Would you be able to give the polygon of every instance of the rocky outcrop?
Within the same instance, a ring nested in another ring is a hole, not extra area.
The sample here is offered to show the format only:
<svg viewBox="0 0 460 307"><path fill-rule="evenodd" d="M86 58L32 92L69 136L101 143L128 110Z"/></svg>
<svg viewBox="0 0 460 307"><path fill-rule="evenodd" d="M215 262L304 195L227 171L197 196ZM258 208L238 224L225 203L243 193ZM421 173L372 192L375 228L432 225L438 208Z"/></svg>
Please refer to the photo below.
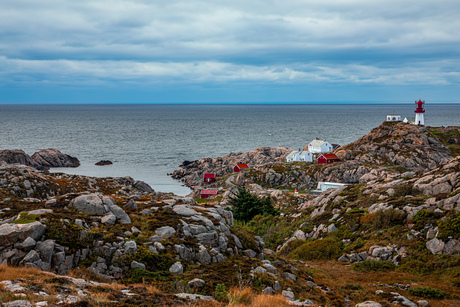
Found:
<svg viewBox="0 0 460 307"><path fill-rule="evenodd" d="M19 164L34 167L41 170L45 170L51 167L77 167L81 165L78 159L62 153L56 149L50 148L48 149L43 149L35 153L31 156L27 155L24 151L20 150L0 150L0 160L8 164Z"/></svg>
<svg viewBox="0 0 460 307"><path fill-rule="evenodd" d="M31 157L35 164L40 165L46 167L77 167L81 165L78 159L69 155L61 153L58 149L50 148L48 149L43 149L33 154Z"/></svg>
<svg viewBox="0 0 460 307"><path fill-rule="evenodd" d="M427 168L434 168L452 159L450 149L443 145L435 135L429 132L427 128L400 122L384 122L369 133L356 141L344 146L337 152L337 156L343 160L356 160L362 163L370 163L382 165L388 163L398 166L402 166L411 170L423 170Z"/></svg>
<svg viewBox="0 0 460 307"><path fill-rule="evenodd" d="M96 163L94 164L98 166L112 165L114 163L108 160L102 160Z"/></svg>
<svg viewBox="0 0 460 307"><path fill-rule="evenodd" d="M184 161L180 166L181 169L175 171L170 175L175 179L180 180L189 186L201 185L204 173L215 173L217 178L228 174L233 173L233 167L239 163L246 163L251 167L275 162L284 161L286 156L290 151L290 149L283 147L277 147L273 148L267 147L260 147L252 151L244 152L231 153L228 155L215 158L205 158L194 161Z"/></svg>
<svg viewBox="0 0 460 307"><path fill-rule="evenodd" d="M34 162L28 154L27 154L22 150L11 150L5 149L7 150L0 150L0 161L2 161L6 163L7 164L18 164L35 167L40 166Z"/></svg>

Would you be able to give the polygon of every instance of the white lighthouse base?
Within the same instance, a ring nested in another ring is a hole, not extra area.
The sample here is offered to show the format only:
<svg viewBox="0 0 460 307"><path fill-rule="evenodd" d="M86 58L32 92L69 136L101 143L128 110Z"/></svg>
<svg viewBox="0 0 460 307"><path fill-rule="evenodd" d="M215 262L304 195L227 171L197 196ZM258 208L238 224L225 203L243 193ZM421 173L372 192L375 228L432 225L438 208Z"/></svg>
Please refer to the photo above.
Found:
<svg viewBox="0 0 460 307"><path fill-rule="evenodd" d="M424 125L424 113L416 113L415 119L415 123L413 124L418 125Z"/></svg>

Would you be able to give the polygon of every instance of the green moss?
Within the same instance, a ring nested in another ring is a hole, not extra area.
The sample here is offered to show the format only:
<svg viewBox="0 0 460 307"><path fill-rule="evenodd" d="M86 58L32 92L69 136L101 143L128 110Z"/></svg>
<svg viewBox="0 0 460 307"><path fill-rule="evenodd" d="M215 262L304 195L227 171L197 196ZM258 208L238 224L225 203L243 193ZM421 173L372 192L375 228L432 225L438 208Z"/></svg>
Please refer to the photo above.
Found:
<svg viewBox="0 0 460 307"><path fill-rule="evenodd" d="M19 217L19 218L12 222L12 223L17 224L26 224L34 222L38 219L39 215L31 214L30 214L26 212L22 212Z"/></svg>
<svg viewBox="0 0 460 307"><path fill-rule="evenodd" d="M356 271L366 272L385 271L390 271L395 270L396 267L395 264L390 261L364 261L357 263L353 264L352 268Z"/></svg>

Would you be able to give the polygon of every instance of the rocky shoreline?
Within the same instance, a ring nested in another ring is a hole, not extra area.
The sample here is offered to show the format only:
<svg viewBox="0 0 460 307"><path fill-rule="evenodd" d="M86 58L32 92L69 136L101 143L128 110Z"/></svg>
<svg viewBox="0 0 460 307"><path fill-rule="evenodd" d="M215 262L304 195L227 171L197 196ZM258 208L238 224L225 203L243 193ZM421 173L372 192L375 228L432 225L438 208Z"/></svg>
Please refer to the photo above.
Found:
<svg viewBox="0 0 460 307"><path fill-rule="evenodd" d="M174 176L198 190L201 186L201 172L216 172L218 181L209 185L219 190L218 195L205 200L155 191L147 184L129 177L103 178L51 173L37 169L57 165L75 165L76 161L54 150L45 150L31 158L21 151L0 151L0 248L0 297L5 301L2 306L54 306L77 303L87 306L123 306L143 304L155 306L185 306L195 299L194 306L227 306L233 298L247 297L246 305L263 306L267 299L279 306L417 306L458 305L460 294L456 272L460 255L460 234L457 227L460 216L460 150L457 141L459 127L436 128L384 123L365 136L337 151L343 161L328 165L284 162L288 148L261 148L245 153L233 153L224 157L203 159L184 163ZM269 198L280 214L275 216L259 216L247 223L235 222L229 203L237 184L244 184L253 195ZM307 193L320 180L341 181L351 185L328 190L315 197ZM251 169L232 175L233 163L251 163ZM14 271L28 277L17 279L11 277ZM297 194L291 188L300 186L305 190ZM32 276L39 276L47 282L38 283ZM32 275L19 268L34 270ZM19 301L13 293L25 298Z"/></svg>

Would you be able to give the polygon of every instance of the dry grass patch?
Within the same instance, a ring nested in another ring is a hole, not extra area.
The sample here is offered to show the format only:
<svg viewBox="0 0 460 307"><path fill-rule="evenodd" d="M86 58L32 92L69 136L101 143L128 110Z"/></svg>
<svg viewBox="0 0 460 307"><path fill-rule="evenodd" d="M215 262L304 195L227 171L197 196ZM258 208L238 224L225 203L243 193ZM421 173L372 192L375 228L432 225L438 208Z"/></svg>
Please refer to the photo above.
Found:
<svg viewBox="0 0 460 307"><path fill-rule="evenodd" d="M52 276L53 274L48 272L42 271L34 268L16 267L0 265L0 281L8 280L25 279L39 279Z"/></svg>

